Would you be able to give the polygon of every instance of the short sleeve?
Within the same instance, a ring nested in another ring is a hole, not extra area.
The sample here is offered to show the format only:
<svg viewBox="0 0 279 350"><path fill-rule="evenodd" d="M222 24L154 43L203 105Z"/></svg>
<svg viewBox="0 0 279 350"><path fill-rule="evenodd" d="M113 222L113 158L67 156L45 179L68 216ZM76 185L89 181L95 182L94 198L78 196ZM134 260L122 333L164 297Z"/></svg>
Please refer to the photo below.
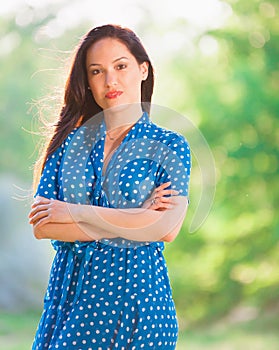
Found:
<svg viewBox="0 0 279 350"><path fill-rule="evenodd" d="M35 196L40 196L45 197L49 199L58 199L59 187L59 177L61 160L63 155L63 143L53 154L49 156L46 162L36 191Z"/></svg>
<svg viewBox="0 0 279 350"><path fill-rule="evenodd" d="M171 180L171 189L179 191L179 195L184 196L189 196L189 185L191 166L191 157L190 148L188 143L182 135L177 135L177 137L173 138L169 143L164 152L165 154L162 161L160 165L159 174L156 180L156 187Z"/></svg>

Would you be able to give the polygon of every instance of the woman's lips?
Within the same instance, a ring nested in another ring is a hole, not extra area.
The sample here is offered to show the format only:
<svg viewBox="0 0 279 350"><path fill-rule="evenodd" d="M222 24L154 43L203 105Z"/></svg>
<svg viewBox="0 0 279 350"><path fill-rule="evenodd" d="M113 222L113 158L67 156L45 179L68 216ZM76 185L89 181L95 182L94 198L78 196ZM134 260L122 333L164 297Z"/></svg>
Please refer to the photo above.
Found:
<svg viewBox="0 0 279 350"><path fill-rule="evenodd" d="M105 97L109 99L113 99L118 97L124 92L120 91L111 91L107 93L106 93Z"/></svg>

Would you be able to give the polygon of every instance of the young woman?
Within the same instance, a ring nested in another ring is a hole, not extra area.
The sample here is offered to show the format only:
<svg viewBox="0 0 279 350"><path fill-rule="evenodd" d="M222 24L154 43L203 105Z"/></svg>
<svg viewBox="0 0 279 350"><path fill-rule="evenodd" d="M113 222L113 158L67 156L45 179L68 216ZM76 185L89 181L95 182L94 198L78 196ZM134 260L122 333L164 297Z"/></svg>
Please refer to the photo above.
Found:
<svg viewBox="0 0 279 350"><path fill-rule="evenodd" d="M159 127L151 121L149 115L154 79L152 64L138 37L129 29L113 25L104 25L93 29L83 38L76 52L65 88L64 105L43 158L41 175L29 217L36 239L50 239L57 252L52 267L49 284L44 301L44 311L34 340L33 349L137 349L175 349L178 332L178 325L166 266L163 254L164 243L174 240L180 229L187 210L190 167L190 150L184 137L178 133Z"/></svg>

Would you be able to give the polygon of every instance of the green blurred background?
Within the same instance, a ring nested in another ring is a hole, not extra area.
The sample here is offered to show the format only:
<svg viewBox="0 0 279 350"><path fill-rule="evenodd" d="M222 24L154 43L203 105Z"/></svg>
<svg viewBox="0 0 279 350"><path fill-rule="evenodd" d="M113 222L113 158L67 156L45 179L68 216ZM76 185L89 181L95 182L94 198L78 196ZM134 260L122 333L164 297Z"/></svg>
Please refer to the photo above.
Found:
<svg viewBox="0 0 279 350"><path fill-rule="evenodd" d="M191 184L191 207L177 240L166 246L165 252L180 324L180 334L178 349L279 349L279 214L278 154L279 134L278 122L279 104L279 4L277 0L230 0L226 1L210 0L184 1L175 0L164 4L158 1L107 1L102 4L94 1L14 0L1 4L0 16L0 61L1 69L0 92L0 147L1 241L0 256L0 349L29 350L39 317L53 252L48 242L36 241L27 222L27 215L32 198L32 167L37 156L40 137L36 134L40 126L38 119L40 114L51 120L56 114L72 51L82 35L94 26L111 22L131 27L140 36L152 59L156 72L154 103L174 110L190 119L203 134L215 159L216 175L216 192L210 213L203 225L196 232L189 233L189 227L197 205L201 184L198 163L194 156ZM177 130L181 129L187 138L187 130L180 125L176 125Z"/></svg>

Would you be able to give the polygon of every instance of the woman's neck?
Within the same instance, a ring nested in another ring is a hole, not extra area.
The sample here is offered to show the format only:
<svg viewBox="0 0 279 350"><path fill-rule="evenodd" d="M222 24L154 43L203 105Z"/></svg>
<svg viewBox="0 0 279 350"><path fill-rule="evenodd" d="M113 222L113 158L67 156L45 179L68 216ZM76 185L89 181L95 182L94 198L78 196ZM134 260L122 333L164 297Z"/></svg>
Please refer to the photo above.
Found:
<svg viewBox="0 0 279 350"><path fill-rule="evenodd" d="M129 105L124 105L115 107L104 111L104 117L107 131L111 131L115 129L123 129L127 128L133 124L134 124L139 120L143 113L141 106L141 104L133 104Z"/></svg>

